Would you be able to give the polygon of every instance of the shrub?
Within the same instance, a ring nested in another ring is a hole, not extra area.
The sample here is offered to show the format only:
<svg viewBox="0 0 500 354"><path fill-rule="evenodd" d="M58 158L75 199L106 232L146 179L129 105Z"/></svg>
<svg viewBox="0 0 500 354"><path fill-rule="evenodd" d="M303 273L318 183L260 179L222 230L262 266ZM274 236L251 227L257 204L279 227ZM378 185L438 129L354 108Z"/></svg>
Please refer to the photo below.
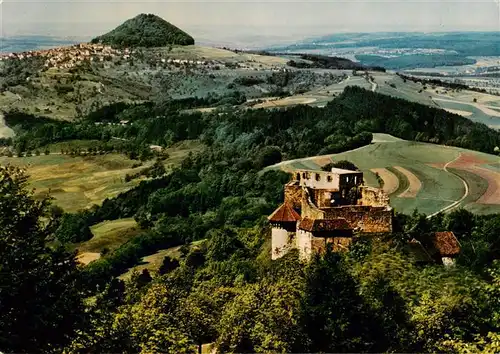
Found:
<svg viewBox="0 0 500 354"><path fill-rule="evenodd" d="M71 243L83 242L91 239L93 235L88 224L85 216L78 214L64 214L61 220L61 223L59 227L56 232L57 239L64 243L72 242Z"/></svg>

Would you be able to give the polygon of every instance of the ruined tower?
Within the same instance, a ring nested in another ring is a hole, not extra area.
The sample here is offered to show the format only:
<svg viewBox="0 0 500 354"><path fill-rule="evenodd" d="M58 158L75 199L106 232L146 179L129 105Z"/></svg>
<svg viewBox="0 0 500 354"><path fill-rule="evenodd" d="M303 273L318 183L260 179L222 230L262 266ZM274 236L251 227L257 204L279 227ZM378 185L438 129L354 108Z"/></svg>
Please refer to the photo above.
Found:
<svg viewBox="0 0 500 354"><path fill-rule="evenodd" d="M355 234L368 234L392 232L393 210L389 205L389 198L381 189L364 186L363 173L359 171L353 171L334 168L330 171L298 170L293 172L291 181L285 185L285 202L268 218L272 228L272 260L281 257L293 248L297 248L302 259L309 259L314 252L323 252L329 244L335 251L341 251L348 248Z"/></svg>

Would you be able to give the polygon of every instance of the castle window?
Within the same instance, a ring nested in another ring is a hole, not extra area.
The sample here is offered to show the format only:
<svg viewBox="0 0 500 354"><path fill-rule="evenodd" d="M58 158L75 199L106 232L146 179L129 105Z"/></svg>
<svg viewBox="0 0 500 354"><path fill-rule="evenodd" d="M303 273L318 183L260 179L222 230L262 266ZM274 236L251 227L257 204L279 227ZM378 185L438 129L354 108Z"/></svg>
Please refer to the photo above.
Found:
<svg viewBox="0 0 500 354"><path fill-rule="evenodd" d="M357 178L355 175L354 180L355 185L357 182Z"/></svg>
<svg viewBox="0 0 500 354"><path fill-rule="evenodd" d="M316 173L315 178L316 176L316 181L320 181L321 177L320 178L320 174Z"/></svg>
<svg viewBox="0 0 500 354"><path fill-rule="evenodd" d="M327 181L329 182L332 182L333 179L332 176L328 175L327 177Z"/></svg>
<svg viewBox="0 0 500 354"><path fill-rule="evenodd" d="M349 181L349 177L347 175L346 180L347 184Z"/></svg>
<svg viewBox="0 0 500 354"><path fill-rule="evenodd" d="M304 171L302 174L303 179L307 178L306 177L306 173Z"/></svg>
<svg viewBox="0 0 500 354"><path fill-rule="evenodd" d="M300 179L300 173L297 173L297 181L301 180Z"/></svg>

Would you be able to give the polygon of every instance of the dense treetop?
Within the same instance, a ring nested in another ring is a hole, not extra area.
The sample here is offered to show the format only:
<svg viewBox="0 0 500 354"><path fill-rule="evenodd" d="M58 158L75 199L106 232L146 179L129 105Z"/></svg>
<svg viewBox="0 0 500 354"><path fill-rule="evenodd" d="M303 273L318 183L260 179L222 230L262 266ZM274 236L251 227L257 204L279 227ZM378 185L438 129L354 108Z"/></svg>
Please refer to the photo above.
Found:
<svg viewBox="0 0 500 354"><path fill-rule="evenodd" d="M152 14L141 14L128 20L110 32L93 39L91 43L101 43L119 47L160 47L170 45L194 45L194 39L188 34L177 27L157 16Z"/></svg>

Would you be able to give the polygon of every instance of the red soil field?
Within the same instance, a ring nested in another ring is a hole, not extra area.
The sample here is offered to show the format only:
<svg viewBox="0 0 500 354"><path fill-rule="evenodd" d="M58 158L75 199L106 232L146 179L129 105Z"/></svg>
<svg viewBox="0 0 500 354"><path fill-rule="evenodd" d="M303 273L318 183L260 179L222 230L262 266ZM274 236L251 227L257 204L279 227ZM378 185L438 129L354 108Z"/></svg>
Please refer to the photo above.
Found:
<svg viewBox="0 0 500 354"><path fill-rule="evenodd" d="M481 167L480 165L489 163L490 161L483 160L471 154L462 154L459 158L447 167L465 170L475 174L486 180L488 183L488 187L486 191L476 202L482 204L500 204L500 173Z"/></svg>

